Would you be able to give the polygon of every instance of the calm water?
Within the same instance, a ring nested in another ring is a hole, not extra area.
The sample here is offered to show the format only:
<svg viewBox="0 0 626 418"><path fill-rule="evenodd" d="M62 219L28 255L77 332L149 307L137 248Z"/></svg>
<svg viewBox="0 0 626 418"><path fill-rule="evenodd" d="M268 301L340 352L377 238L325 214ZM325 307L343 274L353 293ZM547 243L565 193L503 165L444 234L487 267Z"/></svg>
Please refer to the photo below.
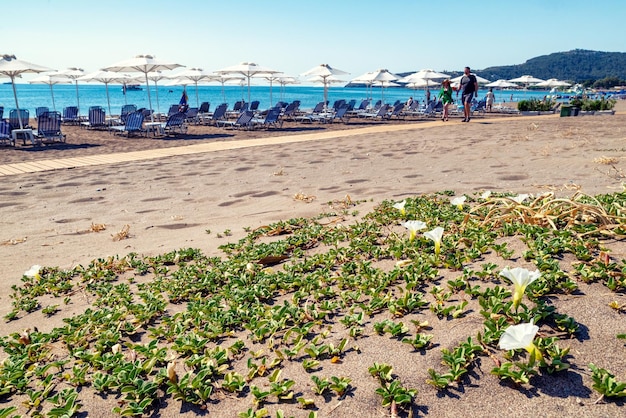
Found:
<svg viewBox="0 0 626 418"><path fill-rule="evenodd" d="M275 104L279 100L289 102L300 99L302 109L312 108L317 103L323 100L323 86L286 86L282 89L275 86L272 90L271 104ZM49 85L29 84L17 84L16 87L20 108L27 109L34 116L36 107L45 106L53 110L51 91ZM198 86L198 103L206 101L211 102L211 110L221 103L226 102L231 109L235 101L248 98L247 87L231 86L224 86L223 92L221 86ZM144 85L140 91L129 91L124 95L120 85L109 85L109 95L112 114L119 114L123 104L134 104L139 108L149 108L147 93ZM80 113L86 116L89 106L103 106L108 114L106 89L104 85L78 83ZM331 104L336 100L343 99L347 100L356 99L358 104L362 99L370 97L375 101L381 99L383 93L380 88L367 89L359 88L330 87L328 97ZM171 104L178 104L182 93L183 87L158 87L158 103L156 88L152 84L150 91L153 110L166 113ZM75 85L54 85L53 89L56 108L60 112L64 107L78 105ZM415 99L424 100L424 90L413 90L402 88L384 89L384 102L392 104L397 100L405 101L411 96ZM549 92L545 91L495 91L496 102L513 100L517 101L533 97L542 98ZM251 86L250 93L251 100L260 100L260 109L270 108L270 86ZM6 118L10 109L16 108L11 84L0 84L0 104L5 110L4 114ZM190 107L196 107L196 86L187 86ZM433 97L438 93L438 89L430 91ZM487 89L481 89L481 93L486 93Z"/></svg>

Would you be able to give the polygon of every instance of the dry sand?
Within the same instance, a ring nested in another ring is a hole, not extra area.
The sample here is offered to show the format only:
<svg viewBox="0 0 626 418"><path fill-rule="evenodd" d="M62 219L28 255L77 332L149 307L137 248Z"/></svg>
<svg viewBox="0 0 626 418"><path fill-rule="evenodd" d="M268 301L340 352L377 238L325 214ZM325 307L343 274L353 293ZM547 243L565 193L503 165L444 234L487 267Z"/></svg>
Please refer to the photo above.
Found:
<svg viewBox="0 0 626 418"><path fill-rule="evenodd" d="M66 126L67 145L0 149L0 165L72 157L82 157L192 145L200 147L212 144L213 151L5 176L0 187L0 317L11 311L10 288L32 264L70 268L99 257L132 252L153 255L185 247L199 248L208 255L219 255L218 246L245 236L244 227L254 227L289 218L313 216L327 209L327 202L346 197L363 202L357 209L364 214L384 200L395 200L445 189L468 194L485 190L534 194L550 191L568 197L578 190L591 195L621 191L625 176L626 103L618 103L622 111L613 116L557 117L484 116L465 124L456 119L447 122L401 121L390 123L362 123L353 120L348 125L288 124L279 132L247 132L192 126L187 137L179 139L125 138ZM616 416L622 413L621 403L593 404L598 395L591 390L590 372L578 368L567 373L567 378L542 377L535 387L518 391L489 375L490 365L479 366L461 390L443 395L424 383L428 361L407 357L422 373L401 376L405 385L419 388L416 404L420 415L438 416ZM623 344L603 340L625 330L623 319L606 306L612 299L621 298L599 285L580 285L587 298L565 297L560 308L583 324L590 339L571 341L572 352L579 367L596 360L626 381ZM330 412L330 404L319 410L320 417L384 416L377 397L356 395ZM0 336L37 324L41 331L51 327L38 312L16 321L0 324ZM384 344L371 342L379 350L353 362L395 362L400 353L385 351ZM95 398L84 403L91 416L109 416L111 403ZM231 416L248 408L227 402L209 416ZM178 402L170 400L170 406L162 410L160 416L179 416ZM131 238L115 242L110 236L123 229L128 224ZM358 390L372 394L375 386L366 375ZM451 341L468 330L456 330L457 323L444 331ZM315 198L310 204L293 198L298 192ZM92 224L106 224L106 232L88 232ZM232 230L232 237L218 238L219 232ZM428 356L440 355L437 350L430 350ZM348 360L342 367L357 367Z"/></svg>

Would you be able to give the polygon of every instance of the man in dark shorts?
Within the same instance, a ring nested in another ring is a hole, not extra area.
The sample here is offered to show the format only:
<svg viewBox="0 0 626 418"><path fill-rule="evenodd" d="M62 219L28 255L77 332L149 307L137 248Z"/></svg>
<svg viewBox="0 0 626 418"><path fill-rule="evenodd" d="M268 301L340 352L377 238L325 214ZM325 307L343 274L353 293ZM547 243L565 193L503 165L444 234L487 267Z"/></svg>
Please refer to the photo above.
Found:
<svg viewBox="0 0 626 418"><path fill-rule="evenodd" d="M474 95L478 96L478 85L476 77L470 72L470 67L465 67L463 76L460 81L460 85L457 91L457 98L460 90L462 93L462 102L464 110L464 117L463 122L469 122L470 120L471 103Z"/></svg>

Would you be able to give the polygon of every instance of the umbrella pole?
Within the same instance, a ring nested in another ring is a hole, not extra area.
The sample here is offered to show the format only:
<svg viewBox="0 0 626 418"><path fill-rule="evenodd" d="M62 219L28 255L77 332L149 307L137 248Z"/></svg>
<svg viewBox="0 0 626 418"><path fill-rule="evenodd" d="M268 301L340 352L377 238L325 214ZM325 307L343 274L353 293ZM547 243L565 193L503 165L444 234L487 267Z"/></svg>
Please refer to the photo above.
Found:
<svg viewBox="0 0 626 418"><path fill-rule="evenodd" d="M198 83L199 82L195 81L195 85L196 95L197 108L201 107L199 105L198 85Z"/></svg>
<svg viewBox="0 0 626 418"><path fill-rule="evenodd" d="M270 107L272 107L272 81L270 78Z"/></svg>
<svg viewBox="0 0 626 418"><path fill-rule="evenodd" d="M19 107L18 101L15 84L14 77L14 76L9 77L11 78L12 85L14 96L16 107L18 115L19 125L20 123L20 129L23 129L23 124Z"/></svg>
<svg viewBox="0 0 626 418"><path fill-rule="evenodd" d="M225 97L225 91L224 86L225 82L223 80L221 83L221 88L223 99L224 104L226 102Z"/></svg>
<svg viewBox="0 0 626 418"><path fill-rule="evenodd" d="M78 112L77 112L80 117L80 109L79 94L78 85L78 81L79 80L75 79L75 84L77 100L77 108Z"/></svg>
<svg viewBox="0 0 626 418"><path fill-rule="evenodd" d="M150 92L150 88L148 78L148 74L149 73L145 72L145 78L147 89L147 90L149 105L151 120L151 122L154 122L154 113L152 110L151 97Z"/></svg>
<svg viewBox="0 0 626 418"><path fill-rule="evenodd" d="M248 103L250 103L250 80L251 76L247 76L248 82Z"/></svg>
<svg viewBox="0 0 626 418"><path fill-rule="evenodd" d="M108 83L105 83L105 88L107 97L107 101L108 107L109 116L111 116L111 112L110 101L108 87Z"/></svg>
<svg viewBox="0 0 626 418"><path fill-rule="evenodd" d="M324 108L325 112L327 110L328 96L327 80L325 76L324 79Z"/></svg>
<svg viewBox="0 0 626 418"><path fill-rule="evenodd" d="M158 91L157 82L158 81L154 80L155 88L156 99L157 103L156 102L157 110L157 114L161 115L160 114L160 109L159 102Z"/></svg>
<svg viewBox="0 0 626 418"><path fill-rule="evenodd" d="M54 85L50 84L51 96L53 106L53 110L56 112L55 100L54 99L53 86Z"/></svg>

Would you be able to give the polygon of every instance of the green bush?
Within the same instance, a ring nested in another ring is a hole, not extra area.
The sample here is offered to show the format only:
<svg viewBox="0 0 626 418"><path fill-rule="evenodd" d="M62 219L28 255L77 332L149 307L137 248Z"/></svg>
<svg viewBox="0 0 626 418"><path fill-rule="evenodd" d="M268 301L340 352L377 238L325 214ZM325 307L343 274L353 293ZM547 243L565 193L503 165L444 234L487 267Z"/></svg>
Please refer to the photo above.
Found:
<svg viewBox="0 0 626 418"><path fill-rule="evenodd" d="M533 99L518 101L518 111L550 111L555 104L555 102L551 100L545 101L539 100L535 98L531 98Z"/></svg>
<svg viewBox="0 0 626 418"><path fill-rule="evenodd" d="M612 110L614 107L616 102L615 99L607 99L603 98L595 100L589 99L583 99L577 98L571 100L570 104L575 107L579 107L582 111L589 111Z"/></svg>

